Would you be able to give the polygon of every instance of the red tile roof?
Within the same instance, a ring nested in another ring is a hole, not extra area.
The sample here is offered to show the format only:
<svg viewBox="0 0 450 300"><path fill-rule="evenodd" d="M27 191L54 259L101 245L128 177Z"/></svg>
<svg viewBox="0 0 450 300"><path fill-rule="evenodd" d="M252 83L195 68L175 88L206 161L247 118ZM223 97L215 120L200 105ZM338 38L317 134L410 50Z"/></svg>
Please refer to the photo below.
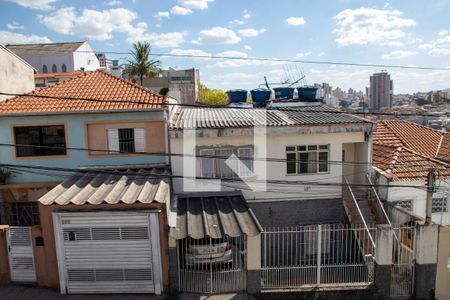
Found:
<svg viewBox="0 0 450 300"><path fill-rule="evenodd" d="M411 122L403 120L385 120L377 123L377 129L373 135L373 139L374 143L380 143L384 145L399 147L406 147L425 156L438 158L444 160L450 160L450 134L442 132Z"/></svg>
<svg viewBox="0 0 450 300"><path fill-rule="evenodd" d="M373 134L373 162L375 166L389 175L395 180L425 180L431 167L439 170L439 175L450 178L450 134L438 131L412 122L401 120L385 120L377 123L377 129Z"/></svg>
<svg viewBox="0 0 450 300"><path fill-rule="evenodd" d="M408 148L384 145L378 143L374 143L373 148L373 162L377 168L384 172L395 181L413 181L426 180L430 168L436 168L439 172L438 174L440 178L450 178L450 164L438 160L418 153Z"/></svg>
<svg viewBox="0 0 450 300"><path fill-rule="evenodd" d="M85 72L76 77L47 88L38 89L26 95L13 98L0 103L0 114L17 113L77 112L84 111L121 110L138 109L161 108L167 101L166 97L158 94L150 90L100 70L97 71ZM84 100L76 99L66 99L69 98L81 98Z"/></svg>

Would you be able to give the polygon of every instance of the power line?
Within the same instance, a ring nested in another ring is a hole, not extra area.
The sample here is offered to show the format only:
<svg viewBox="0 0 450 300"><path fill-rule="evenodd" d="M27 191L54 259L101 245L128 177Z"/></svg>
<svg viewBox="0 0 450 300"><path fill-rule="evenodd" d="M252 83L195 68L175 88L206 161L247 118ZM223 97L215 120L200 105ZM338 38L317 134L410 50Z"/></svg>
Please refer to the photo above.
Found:
<svg viewBox="0 0 450 300"><path fill-rule="evenodd" d="M161 57L168 57L191 58L211 59L230 60L258 61L267 62L301 63L307 64L330 65L350 66L361 67L390 68L410 69L427 70L450 71L450 68L441 67L421 66L397 65L380 64L370 63L354 63L338 61L303 60L297 59L268 58L266 57L249 57L229 56L207 55L181 54L165 53L154 53L150 55ZM100 51L78 50L72 52L87 53L100 53L120 55L130 55L130 52L108 51ZM39 49L39 51L48 51L54 53L67 53L67 51L50 50L44 49ZM14 49L23 50L27 50L27 48L14 46Z"/></svg>
<svg viewBox="0 0 450 300"><path fill-rule="evenodd" d="M139 155L152 156L179 157L219 159L225 160L229 159L234 160L244 160L284 163L290 162L299 163L319 163L324 161L316 160L288 159L286 158L254 157L233 157L221 155L210 155L192 154L176 153L156 152L158 153L142 151L144 152L134 152L133 154ZM11 147L15 148L20 147L56 150L67 150L80 151L97 152L111 154L124 154L119 150L113 150L99 149L75 147L53 146L48 146L24 144L0 143L0 147ZM379 164L363 161L339 161L327 160L327 164L334 165L372 166L381 166ZM422 167L427 170L431 167L429 165L402 163L386 163L384 167L416 167L414 168ZM436 170L449 170L449 168L442 167L444 168L436 168Z"/></svg>
<svg viewBox="0 0 450 300"><path fill-rule="evenodd" d="M212 180L219 179L224 181L227 183L244 183L240 178L226 177L219 178L203 177L199 176L191 177L179 175L160 174L135 172L128 170L124 172L115 169L107 170L101 170L93 168L89 169L62 168L60 167L50 167L35 165L2 164L0 164L0 167L20 169L43 170L57 172L62 172L85 173L83 176L94 178L99 174L130 176L137 178L160 179L168 179L172 178L179 179L185 179ZM425 185L419 185L383 184L367 184L351 183L347 185L346 183L332 182L303 181L299 180L263 180L249 179L248 182L265 183L273 184L298 186L300 184L314 186L336 186L340 187L344 186L359 187L401 187L423 189L428 187Z"/></svg>
<svg viewBox="0 0 450 300"><path fill-rule="evenodd" d="M295 108L279 107L277 108L231 107L215 105L197 104L191 104L171 103L163 101L161 102L150 102L130 100L104 99L77 97L65 97L42 95L31 93L12 93L0 92L0 95L20 97L25 97L23 96L47 99L83 101L88 101L104 103L118 103L122 104L124 103L145 105L147 106L154 105L182 107L205 108L217 109L244 110L261 110L272 111L276 110L283 111L289 111L313 113L336 114L359 115L376 115L400 117L416 116L423 117L436 117L436 115L428 114L416 114L373 112L369 113L363 112L347 112L336 110L323 110L313 109Z"/></svg>

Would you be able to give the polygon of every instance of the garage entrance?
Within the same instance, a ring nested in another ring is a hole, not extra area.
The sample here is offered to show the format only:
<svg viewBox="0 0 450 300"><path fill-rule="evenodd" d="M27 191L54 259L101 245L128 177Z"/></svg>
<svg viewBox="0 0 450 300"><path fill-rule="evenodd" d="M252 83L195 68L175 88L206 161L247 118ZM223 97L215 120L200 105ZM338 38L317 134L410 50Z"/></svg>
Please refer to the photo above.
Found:
<svg viewBox="0 0 450 300"><path fill-rule="evenodd" d="M53 213L53 221L54 225L61 293L77 294L92 293L149 293L162 294L162 280L159 232L158 213L129 211L125 212L103 211L99 212Z"/></svg>

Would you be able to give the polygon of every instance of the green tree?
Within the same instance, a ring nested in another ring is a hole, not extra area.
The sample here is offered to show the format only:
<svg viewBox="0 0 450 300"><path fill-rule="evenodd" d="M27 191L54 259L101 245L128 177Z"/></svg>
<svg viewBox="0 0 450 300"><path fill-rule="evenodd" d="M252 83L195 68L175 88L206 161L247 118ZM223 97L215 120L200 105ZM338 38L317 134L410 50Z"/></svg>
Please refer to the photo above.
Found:
<svg viewBox="0 0 450 300"><path fill-rule="evenodd" d="M159 67L161 63L159 60L154 60L150 59L151 45L147 42L138 42L133 44L133 48L130 52L131 58L128 62L125 67L125 71L127 72L129 80L134 81L135 77L138 77L142 86L143 84L143 77L151 78L157 76L159 72L158 66Z"/></svg>
<svg viewBox="0 0 450 300"><path fill-rule="evenodd" d="M199 91L199 98L201 103L209 105L226 105L228 102L228 96L224 91L216 89L211 89L202 84L200 84Z"/></svg>

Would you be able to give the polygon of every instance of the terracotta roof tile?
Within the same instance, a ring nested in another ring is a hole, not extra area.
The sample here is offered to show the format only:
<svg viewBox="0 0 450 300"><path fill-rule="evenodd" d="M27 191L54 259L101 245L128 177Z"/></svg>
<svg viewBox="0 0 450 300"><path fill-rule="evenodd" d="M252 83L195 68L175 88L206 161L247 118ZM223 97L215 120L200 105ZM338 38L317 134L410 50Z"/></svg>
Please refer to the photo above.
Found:
<svg viewBox="0 0 450 300"><path fill-rule="evenodd" d="M390 176L392 176L393 181L412 181L425 180L429 171L432 167L439 169L439 176L441 177L450 178L450 164L438 160L421 154L405 147L401 147L389 146L378 143L374 143L373 148L373 162L375 166Z"/></svg>
<svg viewBox="0 0 450 300"><path fill-rule="evenodd" d="M411 122L403 120L385 120L377 123L377 129L373 135L373 139L374 143L379 143L390 146L399 147L406 147L416 152L426 156L450 161L450 134L442 132Z"/></svg>
<svg viewBox="0 0 450 300"><path fill-rule="evenodd" d="M100 70L85 72L75 78L70 79L63 82L47 88L38 89L26 95L13 98L0 103L0 113L34 113L57 112L66 112L96 110L117 110L138 109L161 108L166 101L165 97L145 88ZM71 99L66 98L82 98L87 100ZM128 101L135 101L140 103L131 103Z"/></svg>

